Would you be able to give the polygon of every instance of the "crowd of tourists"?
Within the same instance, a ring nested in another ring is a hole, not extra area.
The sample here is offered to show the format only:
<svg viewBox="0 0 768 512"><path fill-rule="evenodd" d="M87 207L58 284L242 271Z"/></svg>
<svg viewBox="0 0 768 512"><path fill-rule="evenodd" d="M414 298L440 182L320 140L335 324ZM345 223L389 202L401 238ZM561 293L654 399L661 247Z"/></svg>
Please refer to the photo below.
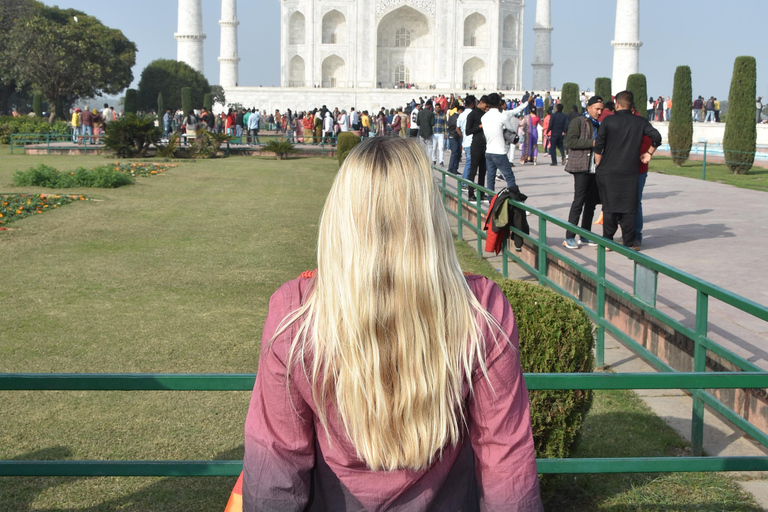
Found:
<svg viewBox="0 0 768 512"><path fill-rule="evenodd" d="M85 140L89 143L99 143L102 137L106 132L107 125L119 118L119 115L112 106L105 103L101 110L95 108L91 109L87 104L83 109L79 108L73 108L69 122L72 128L72 134L73 142L81 142Z"/></svg>

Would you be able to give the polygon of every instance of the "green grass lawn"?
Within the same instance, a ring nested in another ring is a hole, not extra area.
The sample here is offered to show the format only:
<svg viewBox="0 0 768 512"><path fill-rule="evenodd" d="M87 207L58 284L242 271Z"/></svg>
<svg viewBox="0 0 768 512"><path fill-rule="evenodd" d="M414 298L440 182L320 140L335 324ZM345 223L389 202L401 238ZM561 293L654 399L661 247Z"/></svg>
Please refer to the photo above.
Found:
<svg viewBox="0 0 768 512"><path fill-rule="evenodd" d="M768 191L768 169L754 167L746 174L735 175L724 164L707 163L706 169L706 181L722 183L742 188L761 191ZM663 156L654 157L650 165L650 171L655 172L698 179L702 179L702 161L689 160L680 167L675 166L671 158Z"/></svg>
<svg viewBox="0 0 768 512"><path fill-rule="evenodd" d="M152 178L137 178L137 184L116 189L71 189L98 200L76 203L13 223L14 231L0 232L0 277L4 294L0 318L0 372L253 372L257 370L259 339L270 295L284 282L315 266L315 246L318 216L337 168L336 159L299 159L283 161L242 157L211 161L188 162ZM0 459L237 459L242 457L242 431L250 393L243 392L0 392ZM234 478L0 478L0 510L163 512L224 509ZM554 510L691 510L675 503L702 504L697 510L755 510L749 499L737 491L729 479L720 475L619 476L560 477L552 484L557 491L549 502ZM578 456L634 455L665 455L685 445L657 418L642 406L632 393L599 393L585 428ZM44 163L63 170L100 165L111 160L101 157L29 157L3 154L0 147L0 192L52 192L48 190L11 187L12 172ZM462 243L457 244L464 269L496 277L497 273ZM648 503L670 503L670 508L647 508Z"/></svg>

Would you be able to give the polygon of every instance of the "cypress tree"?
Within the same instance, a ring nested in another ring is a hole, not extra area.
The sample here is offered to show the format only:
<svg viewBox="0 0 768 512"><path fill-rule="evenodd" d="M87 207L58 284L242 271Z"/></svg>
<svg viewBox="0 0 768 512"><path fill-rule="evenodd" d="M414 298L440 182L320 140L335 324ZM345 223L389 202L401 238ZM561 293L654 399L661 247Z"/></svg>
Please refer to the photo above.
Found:
<svg viewBox="0 0 768 512"><path fill-rule="evenodd" d="M647 108L646 106L649 99L647 88L646 78L644 74L639 73L637 74L630 74L627 80L626 90L633 92L635 105L638 111L646 117Z"/></svg>
<svg viewBox="0 0 768 512"><path fill-rule="evenodd" d="M209 93L204 95L203 106L205 108L210 112L212 112L213 102L212 98L212 94Z"/></svg>
<svg viewBox="0 0 768 512"><path fill-rule="evenodd" d="M63 101L61 97L57 97L56 101L55 102L55 118L61 120L66 120L66 118L64 112Z"/></svg>
<svg viewBox="0 0 768 512"><path fill-rule="evenodd" d="M611 78L604 77L600 77L595 79L595 94L603 98L604 103L610 101L612 97L612 83Z"/></svg>
<svg viewBox="0 0 768 512"><path fill-rule="evenodd" d="M41 118L43 113L42 106L42 93L33 93L33 100L32 104L34 113L37 118Z"/></svg>
<svg viewBox="0 0 768 512"><path fill-rule="evenodd" d="M137 110L137 91L134 89L127 89L125 95L124 110L126 114L129 113L136 114Z"/></svg>
<svg viewBox="0 0 768 512"><path fill-rule="evenodd" d="M691 70L689 66L678 66L674 78L671 116L669 124L668 140L672 159L676 166L680 167L689 157L693 135L693 123L691 114L692 106L692 89Z"/></svg>
<svg viewBox="0 0 768 512"><path fill-rule="evenodd" d="M727 167L735 174L746 174L753 165L756 148L756 120L755 109L756 85L756 61L754 57L746 56L741 56L736 58L734 65L728 103L728 112L723 143L724 153Z"/></svg>
<svg viewBox="0 0 768 512"><path fill-rule="evenodd" d="M158 92L157 103L157 115L158 119L162 119L165 110L162 92L160 92L159 94Z"/></svg>
<svg viewBox="0 0 768 512"><path fill-rule="evenodd" d="M579 113L582 113L578 83L564 83L561 95L561 102L564 106L564 112L566 113L570 112L573 106L576 106Z"/></svg>
<svg viewBox="0 0 768 512"><path fill-rule="evenodd" d="M182 111L184 116L186 116L193 110L192 101L192 89L189 87L184 87L181 89Z"/></svg>

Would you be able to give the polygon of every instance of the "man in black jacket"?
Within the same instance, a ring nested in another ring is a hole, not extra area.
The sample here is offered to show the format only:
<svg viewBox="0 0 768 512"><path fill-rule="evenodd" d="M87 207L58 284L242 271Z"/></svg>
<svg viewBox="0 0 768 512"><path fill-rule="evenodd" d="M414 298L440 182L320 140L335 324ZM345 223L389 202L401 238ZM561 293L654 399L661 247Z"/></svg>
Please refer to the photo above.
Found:
<svg viewBox="0 0 768 512"><path fill-rule="evenodd" d="M474 182L477 175L478 178L477 183L482 186L485 182L486 168L486 160L485 156L486 148L486 141L481 122L482 117L489 109L487 96L483 95L480 99L476 108L472 110L467 118L466 125L466 133L473 136L470 151L470 171L468 179ZM475 191L473 188L468 188L468 200L472 201L476 200ZM484 199L483 193L480 199Z"/></svg>
<svg viewBox="0 0 768 512"><path fill-rule="evenodd" d="M547 131L550 135L551 144L550 145L550 153L552 161L551 166L557 166L557 149L560 149L561 160L565 161L565 154L563 142L567 133L569 121L567 117L563 112L563 104L557 104L555 113L551 115Z"/></svg>

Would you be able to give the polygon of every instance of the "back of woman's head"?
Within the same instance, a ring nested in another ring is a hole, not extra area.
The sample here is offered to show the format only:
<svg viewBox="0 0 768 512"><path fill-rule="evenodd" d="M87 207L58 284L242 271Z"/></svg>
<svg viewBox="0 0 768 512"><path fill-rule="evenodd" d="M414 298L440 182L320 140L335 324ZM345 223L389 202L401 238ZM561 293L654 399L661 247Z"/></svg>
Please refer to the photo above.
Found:
<svg viewBox="0 0 768 512"><path fill-rule="evenodd" d="M463 395L478 364L484 369L484 345L480 325L496 325L471 292L456 258L450 227L433 179L430 163L423 147L412 139L378 136L356 146L342 165L328 197L320 224L318 247L318 270L311 293L295 318L301 318L301 326L289 352L289 366L301 361L311 382L320 421L329 435L329 415L340 420L360 459L374 470L424 469L432 463L446 445L458 443L464 427ZM334 406L328 415L326 405Z"/></svg>

